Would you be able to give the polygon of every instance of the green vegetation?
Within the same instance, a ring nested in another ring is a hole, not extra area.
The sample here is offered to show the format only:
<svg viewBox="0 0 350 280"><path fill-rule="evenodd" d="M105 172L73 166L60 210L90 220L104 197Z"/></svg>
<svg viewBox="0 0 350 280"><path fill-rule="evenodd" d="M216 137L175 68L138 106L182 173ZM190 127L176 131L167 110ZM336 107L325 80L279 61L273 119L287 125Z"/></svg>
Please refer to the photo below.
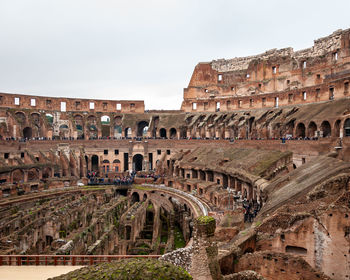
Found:
<svg viewBox="0 0 350 280"><path fill-rule="evenodd" d="M136 259L125 259L110 263L104 263L97 265L85 267L54 278L49 278L52 280L78 280L93 279L97 280L108 279L114 279L127 280L131 279L136 280L166 280L170 279L177 280L188 280L193 279L189 273L182 268L169 263L153 259Z"/></svg>
<svg viewBox="0 0 350 280"><path fill-rule="evenodd" d="M153 205L151 203L147 206L147 210L152 210L153 209Z"/></svg>
<svg viewBox="0 0 350 280"><path fill-rule="evenodd" d="M184 239L183 234L179 227L177 226L175 226L174 231L174 244L175 250L181 248L185 247L186 243Z"/></svg>
<svg viewBox="0 0 350 280"><path fill-rule="evenodd" d="M133 185L134 190L135 189L149 191L147 190L152 190L152 188L150 187L138 185Z"/></svg>
<svg viewBox="0 0 350 280"><path fill-rule="evenodd" d="M215 222L215 219L213 217L209 216L201 216L197 218L197 221L202 224L209 224L211 222Z"/></svg>

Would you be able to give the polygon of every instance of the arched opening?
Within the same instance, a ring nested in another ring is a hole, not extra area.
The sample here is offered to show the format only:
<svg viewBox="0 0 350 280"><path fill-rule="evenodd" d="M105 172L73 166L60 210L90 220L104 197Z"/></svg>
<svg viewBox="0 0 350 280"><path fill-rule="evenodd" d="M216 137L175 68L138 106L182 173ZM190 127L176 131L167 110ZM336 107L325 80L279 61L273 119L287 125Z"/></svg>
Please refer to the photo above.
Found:
<svg viewBox="0 0 350 280"><path fill-rule="evenodd" d="M207 171L207 181L213 182L214 180L214 176L213 171Z"/></svg>
<svg viewBox="0 0 350 280"><path fill-rule="evenodd" d="M49 124L53 124L53 115L48 113L47 112L46 117L47 121Z"/></svg>
<svg viewBox="0 0 350 280"><path fill-rule="evenodd" d="M170 131L170 138L172 139L176 138L177 134L177 132L175 128L171 128Z"/></svg>
<svg viewBox="0 0 350 280"><path fill-rule="evenodd" d="M143 156L141 154L137 154L133 156L133 170L136 171L142 171L143 167Z"/></svg>
<svg viewBox="0 0 350 280"><path fill-rule="evenodd" d="M137 137L145 137L147 136L148 128L149 125L148 122L144 121L140 121L137 126Z"/></svg>
<svg viewBox="0 0 350 280"><path fill-rule="evenodd" d="M321 125L321 129L323 133L323 137L330 137L331 135L331 127L329 122L327 121L323 121Z"/></svg>
<svg viewBox="0 0 350 280"><path fill-rule="evenodd" d="M350 135L350 119L346 119L346 121L344 123L344 135L345 137L349 137Z"/></svg>
<svg viewBox="0 0 350 280"><path fill-rule="evenodd" d="M103 160L102 165L103 174L104 173L109 173L110 171L110 164L109 160Z"/></svg>
<svg viewBox="0 0 350 280"><path fill-rule="evenodd" d="M286 253L298 254L299 255L307 255L307 249L302 247L294 246L286 246L285 251L286 249Z"/></svg>
<svg viewBox="0 0 350 280"><path fill-rule="evenodd" d="M119 139L120 138L122 137L122 127L118 125L115 125L114 128L114 137Z"/></svg>
<svg viewBox="0 0 350 280"><path fill-rule="evenodd" d="M334 128L334 136L336 137L340 137L340 126L341 120L337 120L335 123Z"/></svg>
<svg viewBox="0 0 350 280"><path fill-rule="evenodd" d="M180 130L180 138L185 139L187 136L187 131L186 127L182 127Z"/></svg>
<svg viewBox="0 0 350 280"><path fill-rule="evenodd" d="M43 179L47 179L47 178L51 177L52 171L53 170L49 167L45 167L43 170L42 175Z"/></svg>
<svg viewBox="0 0 350 280"><path fill-rule="evenodd" d="M101 124L104 125L110 125L110 117L106 115L105 115L101 117Z"/></svg>
<svg viewBox="0 0 350 280"><path fill-rule="evenodd" d="M157 117L154 117L153 122L152 137L155 138L156 138L156 133L159 122L159 116L155 116Z"/></svg>
<svg viewBox="0 0 350 280"><path fill-rule="evenodd" d="M30 127L25 127L23 130L23 137L27 139L30 139L32 136L32 128Z"/></svg>
<svg viewBox="0 0 350 280"><path fill-rule="evenodd" d="M299 123L297 126L296 131L296 137L303 138L305 138L305 125L303 123Z"/></svg>
<svg viewBox="0 0 350 280"><path fill-rule="evenodd" d="M159 132L160 132L160 137L162 138L166 138L167 136L166 137L167 132L166 134L166 129L165 128L161 128Z"/></svg>
<svg viewBox="0 0 350 280"><path fill-rule="evenodd" d="M125 234L126 240L130 240L131 238L131 226L126 226L125 229Z"/></svg>
<svg viewBox="0 0 350 280"><path fill-rule="evenodd" d="M92 171L96 171L95 172L99 171L99 160L97 155L93 155L91 158L91 165Z"/></svg>
<svg viewBox="0 0 350 280"><path fill-rule="evenodd" d="M62 138L68 138L69 136L69 129L68 125L64 124L62 124L59 128L59 136Z"/></svg>
<svg viewBox="0 0 350 280"><path fill-rule="evenodd" d="M14 114L16 115L15 116L18 123L23 124L26 122L26 117L24 113L22 112L18 112Z"/></svg>
<svg viewBox="0 0 350 280"><path fill-rule="evenodd" d="M135 202L139 202L140 200L139 194L136 192L134 192L131 197L131 203L134 204Z"/></svg>
<svg viewBox="0 0 350 280"><path fill-rule="evenodd" d="M226 189L228 186L228 176L225 174L223 174L223 187Z"/></svg>
<svg viewBox="0 0 350 280"><path fill-rule="evenodd" d="M120 163L121 165L120 160L116 159L113 161L113 168L114 172L118 172L122 169L120 169Z"/></svg>
<svg viewBox="0 0 350 280"><path fill-rule="evenodd" d="M84 139L84 133L83 128L84 124L83 117L80 115L75 115L74 118L75 125L77 133L77 139Z"/></svg>
<svg viewBox="0 0 350 280"><path fill-rule="evenodd" d="M28 171L28 181L35 181L39 180L39 174L37 169L33 168L29 170Z"/></svg>
<svg viewBox="0 0 350 280"><path fill-rule="evenodd" d="M205 177L205 172L201 170L199 170L199 174L200 180L201 180L205 181L206 175Z"/></svg>
<svg viewBox="0 0 350 280"><path fill-rule="evenodd" d="M311 137L316 137L317 126L316 126L315 122L312 121L312 123L311 121L308 127L308 137L313 138Z"/></svg>
<svg viewBox="0 0 350 280"><path fill-rule="evenodd" d="M40 137L41 118L39 113L32 113L31 116L32 123L34 127L33 126L34 130L33 133L34 137Z"/></svg>
<svg viewBox="0 0 350 280"><path fill-rule="evenodd" d="M89 135L88 135L90 139L97 139L98 135L98 130L96 124L97 126L97 120L95 116L94 115L90 115L87 120L88 120L88 124L87 126L89 131Z"/></svg>
<svg viewBox="0 0 350 280"><path fill-rule="evenodd" d="M110 117L106 115L105 115L101 117L101 127L102 137L109 137L110 135Z"/></svg>
<svg viewBox="0 0 350 280"><path fill-rule="evenodd" d="M293 133L295 125L295 119L294 119L290 121L286 124L286 137L292 137L293 135Z"/></svg>
<svg viewBox="0 0 350 280"><path fill-rule="evenodd" d="M125 137L130 138L132 137L132 131L130 127L126 128L125 127L124 134L125 132Z"/></svg>
<svg viewBox="0 0 350 280"><path fill-rule="evenodd" d="M17 183L22 181L23 183L24 176L24 172L22 170L18 169L14 170L12 173L12 177L13 183Z"/></svg>
<svg viewBox="0 0 350 280"><path fill-rule="evenodd" d="M245 249L243 254L252 253L254 252L253 248L249 247Z"/></svg>

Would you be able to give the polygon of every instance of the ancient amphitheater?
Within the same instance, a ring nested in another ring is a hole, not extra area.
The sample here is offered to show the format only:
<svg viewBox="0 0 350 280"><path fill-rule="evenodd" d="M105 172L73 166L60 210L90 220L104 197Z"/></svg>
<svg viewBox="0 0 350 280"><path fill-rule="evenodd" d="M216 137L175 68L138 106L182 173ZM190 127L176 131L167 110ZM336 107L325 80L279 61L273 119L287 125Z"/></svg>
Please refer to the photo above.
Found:
<svg viewBox="0 0 350 280"><path fill-rule="evenodd" d="M199 63L195 68L189 84L185 89L181 111L145 111L143 101L60 98L0 93L0 212L0 265L18 265L85 264L111 261L117 255L164 259L184 268L196 279L350 279L350 81L350 28L316 40L311 48L295 52L292 48L270 50L255 56Z"/></svg>

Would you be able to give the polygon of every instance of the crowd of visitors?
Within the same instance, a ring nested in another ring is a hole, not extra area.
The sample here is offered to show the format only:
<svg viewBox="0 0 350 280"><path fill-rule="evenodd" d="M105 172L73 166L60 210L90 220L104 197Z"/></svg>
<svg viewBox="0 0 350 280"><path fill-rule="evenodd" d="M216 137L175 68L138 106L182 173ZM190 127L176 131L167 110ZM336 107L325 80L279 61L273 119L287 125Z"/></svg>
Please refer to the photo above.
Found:
<svg viewBox="0 0 350 280"><path fill-rule="evenodd" d="M126 140L124 139L140 141L149 139L166 140L166 139L173 140L227 140L233 142L239 140L278 140L284 142L288 140L311 140L315 141L319 140L319 137L285 137L275 138L271 137L267 138L243 138L239 137L229 138L222 139L218 137L184 137L178 138L156 137L91 137L87 139L82 138L66 137L52 137L54 138L46 137L37 137L25 138L7 137L0 140L13 141L25 142L30 141L47 141L66 140L70 141L81 140Z"/></svg>
<svg viewBox="0 0 350 280"><path fill-rule="evenodd" d="M108 177L109 176L101 177L100 176L99 172L93 171L88 171L87 177L88 179L88 185L111 185L109 184L118 185L131 185L134 181L134 180L136 173L134 172L129 173L131 174L125 175L116 175L112 178Z"/></svg>
<svg viewBox="0 0 350 280"><path fill-rule="evenodd" d="M253 200L247 201L249 200L245 199L243 200L244 218L244 222L248 222L251 223L258 213L260 211L261 207L259 201Z"/></svg>

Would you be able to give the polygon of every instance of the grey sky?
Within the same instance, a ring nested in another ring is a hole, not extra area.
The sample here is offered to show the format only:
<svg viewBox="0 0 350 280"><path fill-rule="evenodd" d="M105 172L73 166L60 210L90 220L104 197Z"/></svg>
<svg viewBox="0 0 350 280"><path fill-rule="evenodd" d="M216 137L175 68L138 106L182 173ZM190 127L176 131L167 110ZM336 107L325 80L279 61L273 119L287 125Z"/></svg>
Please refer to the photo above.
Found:
<svg viewBox="0 0 350 280"><path fill-rule="evenodd" d="M40 95L106 99L130 99L145 100L146 109L179 109L183 96L183 88L187 86L195 65L201 61L210 61L214 59L258 54L272 48L292 47L296 50L312 46L313 40L327 35L338 29L345 29L350 27L349 13L350 9L350 1L304 0L176 0L5 0L0 0L0 92L8 92Z"/></svg>

